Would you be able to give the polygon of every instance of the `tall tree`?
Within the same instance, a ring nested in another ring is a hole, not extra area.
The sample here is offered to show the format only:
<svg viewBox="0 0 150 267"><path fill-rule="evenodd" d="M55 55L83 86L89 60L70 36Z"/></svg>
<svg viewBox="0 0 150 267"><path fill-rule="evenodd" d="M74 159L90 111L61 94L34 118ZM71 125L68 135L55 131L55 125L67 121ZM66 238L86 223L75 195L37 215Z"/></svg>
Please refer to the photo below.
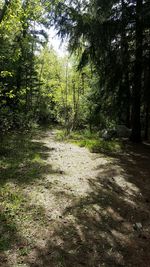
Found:
<svg viewBox="0 0 150 267"><path fill-rule="evenodd" d="M141 122L140 117L141 111L140 113L141 105L141 96L142 78L142 74L143 46L143 0L137 0L136 3L136 16L135 14L136 19L135 24L136 22L135 28L136 42L135 61L134 72L134 76L132 94L132 129L131 140L135 142L140 142L141 140Z"/></svg>
<svg viewBox="0 0 150 267"><path fill-rule="evenodd" d="M74 51L78 49L82 50L82 55L79 66L81 68L91 60L95 66L98 73L99 73L100 85L99 89L100 93L105 100L105 104L112 103L106 114L112 118L113 112L117 123L125 123L129 128L130 124L130 116L131 104L132 106L132 110L131 125L132 129L131 140L137 142L141 142L141 124L140 120L141 114L141 95L144 90L142 81L143 73L143 56L145 53L145 49L143 52L143 35L144 27L149 28L148 19L149 15L148 1L137 0L132 2L128 1L103 1L91 0L93 1L84 1L80 2L76 1L71 2L63 1L56 6L55 7L55 17L54 21L61 37L68 36L70 49ZM132 94L132 102L131 99L131 92Z"/></svg>

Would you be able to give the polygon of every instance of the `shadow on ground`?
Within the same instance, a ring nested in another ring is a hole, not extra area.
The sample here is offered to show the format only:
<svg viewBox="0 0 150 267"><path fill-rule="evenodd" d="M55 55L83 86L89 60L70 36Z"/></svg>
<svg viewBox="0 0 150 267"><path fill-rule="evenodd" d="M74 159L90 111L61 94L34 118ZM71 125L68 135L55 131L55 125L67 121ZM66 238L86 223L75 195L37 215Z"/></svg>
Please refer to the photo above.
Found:
<svg viewBox="0 0 150 267"><path fill-rule="evenodd" d="M149 249L150 241L150 216L149 201L150 179L150 151L148 147L143 145L137 147L129 145L123 154L110 155L114 160L112 163L97 167L98 173L96 178L89 182L92 191L86 196L81 198L77 197L70 192L64 194L64 198L71 198L72 204L65 210L61 220L55 222L55 230L47 236L47 242L45 247L36 247L32 253L26 259L26 263L31 267L99 267L103 266L116 267L123 266L130 267L148 267L150 263L150 253ZM143 226L138 228L137 223Z"/></svg>
<svg viewBox="0 0 150 267"><path fill-rule="evenodd" d="M22 184L31 183L36 179L41 179L44 173L53 173L54 171L51 164L46 163L46 159L51 156L51 152L52 148L47 147L43 142L37 141L32 139L32 135L30 134L22 135L24 134L14 134L10 136L6 136L3 140L0 145L0 184L2 185L8 181L11 181Z"/></svg>
<svg viewBox="0 0 150 267"><path fill-rule="evenodd" d="M37 223L39 224L46 223L46 217L44 208L37 205L35 206L30 204L30 200L27 194L23 193L23 189L30 185L32 191L32 185L36 186L36 182L43 180L46 174L60 173L60 171L54 170L52 165L46 162L47 158L51 158L51 151L54 149L47 147L41 140L37 133L37 140L33 140L33 136L35 139L36 133L20 134L14 134L16 133L1 138L0 147L0 266L5 267L13 266L8 263L11 258L11 250L15 250L20 255L20 259L26 255L30 249L30 238L26 239L22 233L21 235L22 229L21 228L23 224Z"/></svg>

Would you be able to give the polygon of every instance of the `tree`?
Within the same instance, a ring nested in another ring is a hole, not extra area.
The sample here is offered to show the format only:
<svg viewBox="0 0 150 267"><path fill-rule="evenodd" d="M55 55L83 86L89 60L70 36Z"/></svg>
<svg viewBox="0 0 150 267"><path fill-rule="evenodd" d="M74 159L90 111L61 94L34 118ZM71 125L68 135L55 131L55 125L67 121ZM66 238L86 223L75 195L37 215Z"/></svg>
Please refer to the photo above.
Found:
<svg viewBox="0 0 150 267"><path fill-rule="evenodd" d="M132 107L132 116L131 125L132 129L131 140L137 142L141 142L141 128L140 124L141 116L141 108L143 103L141 103L141 95L144 91L142 80L143 74L143 58L146 51L143 47L143 32L148 31L149 25L148 20L149 14L148 1L127 1L98 1L94 0L92 1L81 1L83 2L74 1L70 3L68 1L64 1L55 6L54 10L55 16L54 23L61 37L68 36L69 40L69 47L72 51L81 50L82 54L79 66L81 68L91 60L96 68L100 80L99 85L100 94L105 98L105 103L110 102L112 107L111 110L116 118L116 123L123 123L130 127L130 111Z"/></svg>
<svg viewBox="0 0 150 267"><path fill-rule="evenodd" d="M136 31L135 33L136 37L136 46L135 57L134 76L133 84L132 97L132 129L131 140L136 142L140 142L141 140L141 122L140 117L141 111L140 113L141 103L141 96L142 76L142 65L143 57L142 59L143 53L143 18L142 14L143 8L143 1L141 0L137 0L136 3L136 27L135 25Z"/></svg>
<svg viewBox="0 0 150 267"><path fill-rule="evenodd" d="M45 22L44 6L42 5L40 0L32 1L24 1L17 0L13 1L5 1L3 8L3 17L0 24L0 81L1 91L0 95L1 103L0 110L1 108L1 116L0 120L2 129L21 127L26 124L31 117L34 117L34 108L33 108L36 92L35 88L37 87L38 81L37 73L35 67L36 52L39 48L46 40L46 33L42 30L37 30L37 25L43 25Z"/></svg>

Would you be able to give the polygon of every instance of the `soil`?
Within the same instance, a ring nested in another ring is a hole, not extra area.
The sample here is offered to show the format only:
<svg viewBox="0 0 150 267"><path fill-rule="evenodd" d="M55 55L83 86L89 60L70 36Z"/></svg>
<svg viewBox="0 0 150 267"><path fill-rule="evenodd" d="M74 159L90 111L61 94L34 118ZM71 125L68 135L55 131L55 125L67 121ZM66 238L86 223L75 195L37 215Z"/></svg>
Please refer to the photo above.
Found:
<svg viewBox="0 0 150 267"><path fill-rule="evenodd" d="M105 153L101 154L91 153L85 148L82 148L72 144L56 141L55 136L55 131L48 131L42 133L33 139L32 142L41 143L46 149L44 161L45 165L50 167L36 180L29 184L22 185L22 192L26 197L29 204L29 210L35 209L36 213L34 219L22 222L22 229L18 229L18 233L25 237L22 242L15 246L11 250L6 253L1 253L1 267L82 267L117 267L121 266L130 267L150 267L150 148L148 144L136 145L128 144L125 150L121 153ZM21 247L22 253L19 258L17 250ZM26 241L28 250L24 252L23 248L26 247Z"/></svg>

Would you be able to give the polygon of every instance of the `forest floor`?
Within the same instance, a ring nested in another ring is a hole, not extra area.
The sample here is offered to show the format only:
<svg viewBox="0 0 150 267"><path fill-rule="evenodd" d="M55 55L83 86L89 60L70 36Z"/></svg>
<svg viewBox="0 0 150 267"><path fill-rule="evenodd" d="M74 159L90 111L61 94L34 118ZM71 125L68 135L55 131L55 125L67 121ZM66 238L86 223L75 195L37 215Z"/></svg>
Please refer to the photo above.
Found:
<svg viewBox="0 0 150 267"><path fill-rule="evenodd" d="M12 134L9 138L5 137L1 142L0 195L0 267L108 267L117 267L121 266L130 267L150 267L150 145L134 145L128 144L122 153L91 153L85 148L64 142L59 142L55 140L56 133L55 129L46 131L39 131L35 134Z"/></svg>

